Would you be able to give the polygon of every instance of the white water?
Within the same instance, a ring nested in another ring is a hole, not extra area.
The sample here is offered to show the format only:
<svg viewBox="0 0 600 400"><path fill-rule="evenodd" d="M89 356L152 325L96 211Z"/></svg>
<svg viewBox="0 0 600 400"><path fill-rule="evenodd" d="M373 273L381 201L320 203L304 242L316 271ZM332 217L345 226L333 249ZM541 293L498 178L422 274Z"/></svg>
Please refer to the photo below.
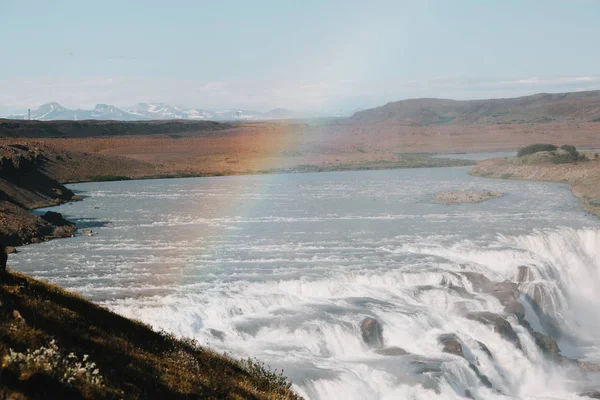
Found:
<svg viewBox="0 0 600 400"><path fill-rule="evenodd" d="M528 266L531 277L519 286L528 321L536 331L555 336L564 356L600 363L600 252L600 229L596 220L577 210L577 202L562 184L487 180L467 176L465 167L444 169L379 171L87 184L74 186L89 198L59 210L83 227L89 226L100 234L91 238L84 236L26 247L14 259L16 268L68 287L122 314L239 356L252 356L286 372L299 394L310 399L463 399L467 389L475 399L515 398L524 399L578 399L577 393L600 386L599 373L587 373L547 360L514 315L504 314L504 305L466 278L464 271L479 272L494 281L516 280L520 266ZM472 205L441 205L430 202L435 192L462 189L489 189L506 193L502 198ZM387 356L377 354L362 341L358 324L367 316L381 321L385 345L402 347L409 355ZM519 350L490 327L464 317L470 311L489 311L505 315L520 338L523 350ZM465 358L442 352L439 334L455 333L462 342ZM473 362L493 386L487 388L469 365ZM489 358L476 341L483 342L492 354ZM65 269L52 268L58 256ZM540 300L539 308L533 307L528 298Z"/></svg>

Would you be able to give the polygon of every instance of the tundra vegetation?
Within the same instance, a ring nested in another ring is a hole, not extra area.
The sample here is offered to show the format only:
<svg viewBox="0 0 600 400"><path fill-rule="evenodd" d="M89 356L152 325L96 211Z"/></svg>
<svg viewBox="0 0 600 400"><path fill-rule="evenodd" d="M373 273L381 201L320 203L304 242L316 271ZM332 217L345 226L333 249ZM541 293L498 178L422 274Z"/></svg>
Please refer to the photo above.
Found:
<svg viewBox="0 0 600 400"><path fill-rule="evenodd" d="M238 360L200 346L195 340L177 338L165 332L157 332L142 323L122 317L84 299L57 287L9 270L0 277L0 398L22 399L41 398L96 399L102 398L151 399L301 399L291 389L291 383L281 371L275 371L255 360Z"/></svg>

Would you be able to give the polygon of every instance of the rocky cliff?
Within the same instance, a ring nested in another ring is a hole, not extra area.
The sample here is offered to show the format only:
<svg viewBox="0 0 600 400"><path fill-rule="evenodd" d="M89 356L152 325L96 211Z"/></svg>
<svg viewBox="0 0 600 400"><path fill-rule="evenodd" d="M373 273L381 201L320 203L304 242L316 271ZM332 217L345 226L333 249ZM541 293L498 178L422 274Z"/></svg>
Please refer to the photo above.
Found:
<svg viewBox="0 0 600 400"><path fill-rule="evenodd" d="M29 211L34 208L54 205L78 199L71 191L45 173L45 166L49 160L41 149L17 144L0 146L0 241L6 245L18 245L41 240L55 236L57 225L40 217L34 215ZM65 229L59 229L61 235L65 236Z"/></svg>

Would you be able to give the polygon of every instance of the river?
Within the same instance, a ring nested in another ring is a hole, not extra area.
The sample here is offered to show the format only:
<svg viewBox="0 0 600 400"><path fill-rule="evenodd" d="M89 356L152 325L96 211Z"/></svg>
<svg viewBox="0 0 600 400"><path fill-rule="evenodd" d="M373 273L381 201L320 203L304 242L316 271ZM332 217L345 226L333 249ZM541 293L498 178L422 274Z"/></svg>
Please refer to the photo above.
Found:
<svg viewBox="0 0 600 400"><path fill-rule="evenodd" d="M578 201L563 184L477 178L467 175L468 167L461 167L132 181L75 184L69 186L85 200L52 208L93 233L24 247L11 258L12 268L70 289L119 313L176 334L196 338L201 344L239 356L255 357L290 376L296 391L308 399L448 399L471 397L477 399L578 399L577 393L598 387L599 373L584 373L570 364L554 362L536 346L532 330L555 337L563 355L600 364L600 225L596 219L578 209ZM462 189L499 191L504 196L478 204L443 205L431 201L437 192ZM506 280L514 282L530 328L526 327L489 288ZM518 339L517 343L474 316L488 311L508 322ZM374 318L381 327L383 344L370 346L363 340L360 325L365 318ZM440 337L450 333L461 346L463 356L444 352Z"/></svg>

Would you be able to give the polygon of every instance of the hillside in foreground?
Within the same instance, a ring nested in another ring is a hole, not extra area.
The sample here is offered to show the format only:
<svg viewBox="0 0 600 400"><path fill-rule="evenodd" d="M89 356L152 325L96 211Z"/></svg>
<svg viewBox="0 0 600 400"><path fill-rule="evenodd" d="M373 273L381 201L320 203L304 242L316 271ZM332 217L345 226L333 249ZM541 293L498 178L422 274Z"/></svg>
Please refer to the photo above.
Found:
<svg viewBox="0 0 600 400"><path fill-rule="evenodd" d="M240 361L199 346L193 340L179 340L168 334L154 331L142 323L124 318L86 300L52 285L10 271L0 278L0 398L7 399L99 399L300 399L290 388L291 384L281 374L270 370L259 362L248 360Z"/></svg>

